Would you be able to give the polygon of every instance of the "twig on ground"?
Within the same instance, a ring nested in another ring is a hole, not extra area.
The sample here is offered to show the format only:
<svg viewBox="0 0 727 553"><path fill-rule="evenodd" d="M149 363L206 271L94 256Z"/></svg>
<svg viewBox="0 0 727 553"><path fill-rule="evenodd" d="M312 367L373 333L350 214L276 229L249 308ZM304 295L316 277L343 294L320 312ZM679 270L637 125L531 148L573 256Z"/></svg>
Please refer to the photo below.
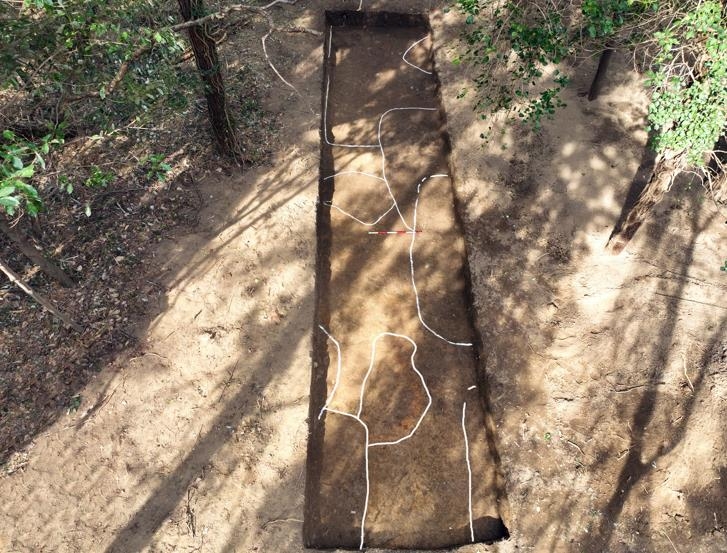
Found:
<svg viewBox="0 0 727 553"><path fill-rule="evenodd" d="M683 365L683 369L684 375L691 390L693 394L695 391L694 387L688 375L687 370L686 362L686 358L683 352L682 351L681 358L682 356Z"/></svg>
<svg viewBox="0 0 727 553"><path fill-rule="evenodd" d="M155 356L161 359L169 361L168 360L168 358L158 354L154 352L148 351L150 352L146 352L142 353L142 355L130 358L129 362L139 359L147 355L150 355Z"/></svg>
<svg viewBox="0 0 727 553"><path fill-rule="evenodd" d="M78 332L83 332L83 328L78 324L67 314L61 311L57 308L47 299L36 292L28 285L21 280L20 276L11 269L0 259L0 269L9 279L12 282L67 326Z"/></svg>
<svg viewBox="0 0 727 553"><path fill-rule="evenodd" d="M666 537L666 538L669 542L676 553L679 553L679 550L677 549L672 541L667 534L663 531L660 532Z"/></svg>
<svg viewBox="0 0 727 553"><path fill-rule="evenodd" d="M196 488L192 487L187 490L186 515L186 523L189 533L191 533L192 537L196 537L196 515L194 509L191 504L193 493L192 493Z"/></svg>
<svg viewBox="0 0 727 553"><path fill-rule="evenodd" d="M78 430L95 414L104 406L108 403L115 393L118 388L118 384L110 394L104 396L103 398L90 408L87 411L79 421L75 425Z"/></svg>
<svg viewBox="0 0 727 553"><path fill-rule="evenodd" d="M727 307L716 304L705 302L700 301L679 296L658 292L654 292L654 294L661 296L680 300L681 301L685 301L713 307L720 309L727 310Z"/></svg>
<svg viewBox="0 0 727 553"><path fill-rule="evenodd" d="M114 76L107 86L102 88L103 93L99 90L88 92L84 94L72 97L66 100L66 103L74 103L84 99L95 97L105 97L113 92L129 71L131 64L153 48L157 41L152 37L149 43L139 47L122 63Z"/></svg>
<svg viewBox="0 0 727 553"><path fill-rule="evenodd" d="M235 370L236 372L239 362L239 358L232 369L232 370L228 371L228 377L223 386L223 388L217 401L216 404L219 404L223 398L227 390L231 384L234 378Z"/></svg>
<svg viewBox="0 0 727 553"><path fill-rule="evenodd" d="M581 447L572 441L568 439L566 439L565 442L570 445L574 447L585 457L585 454Z"/></svg>
<svg viewBox="0 0 727 553"><path fill-rule="evenodd" d="M276 519L270 520L264 523L261 527L263 529L267 529L268 526L273 524L285 522L289 522L302 523L303 521L299 519L293 518L282 518L280 519Z"/></svg>
<svg viewBox="0 0 727 553"><path fill-rule="evenodd" d="M657 381L652 383L651 382L622 387L623 388L618 388L614 387L612 390L613 393L623 393L631 391L635 389L651 386L661 385L665 385L665 382L661 381Z"/></svg>

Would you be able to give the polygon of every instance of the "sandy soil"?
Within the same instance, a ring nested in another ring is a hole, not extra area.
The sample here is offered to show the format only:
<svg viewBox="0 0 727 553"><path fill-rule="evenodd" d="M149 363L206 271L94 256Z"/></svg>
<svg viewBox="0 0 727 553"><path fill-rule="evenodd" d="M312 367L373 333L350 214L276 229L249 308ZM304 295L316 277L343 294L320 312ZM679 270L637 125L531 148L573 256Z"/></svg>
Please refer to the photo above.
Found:
<svg viewBox="0 0 727 553"><path fill-rule="evenodd" d="M724 207L717 208L697 185L676 187L620 257L609 256L603 249L644 156L646 99L625 59L611 71L604 95L592 103L581 96L593 75L592 61L575 67L576 81L565 99L568 107L538 135L509 131L483 151L477 142L477 128L454 94L468 84L458 79L447 45L455 18L451 13L438 21L439 62L458 178L455 182L462 200L480 331L489 350L484 366L511 510L508 525L522 551L667 551L725 551L725 489L724 432L727 354L727 282L718 269L727 232Z"/></svg>
<svg viewBox="0 0 727 553"><path fill-rule="evenodd" d="M435 55L453 148L454 185L460 202L477 312L476 326L485 348L480 373L487 382L510 512L505 521L511 540L495 546L464 546L460 551L727 551L724 512L727 496L723 422L727 413L727 281L718 268L724 257L725 219L696 187L675 190L619 258L606 255L603 249L642 158L644 99L637 77L625 68L612 72L603 97L591 104L576 93L587 88L594 63L577 67L577 80L561 118L536 136L508 130L500 142L482 149L467 100L456 99L468 80L452 59L459 22L455 13L433 13ZM205 204L197 225L164 242L142 268L164 292L134 329L140 345L113 358L79 393L87 400L77 412L62 413L14 457L0 482L0 551L75 551L301 551L313 324L322 50L316 37L297 35L270 40L271 56L299 94L273 80L265 108L281 112L280 144L268 165L236 177L197 174ZM333 0L284 8L293 22L323 29L322 8L343 7ZM366 8L421 10L422 2L366 2Z"/></svg>
<svg viewBox="0 0 727 553"><path fill-rule="evenodd" d="M371 21L371 27L343 27L334 19L326 80L328 141L336 144L379 145L373 148L324 146L321 168L323 179L318 233L321 241L317 321L323 328L314 343L315 374L311 395L313 422L309 447L305 542L320 547L384 546L394 548L435 548L478 541L494 541L506 535L499 514L500 489L495 458L476 379L477 349L466 290L464 240L456 219L448 159L435 77L405 63L401 56L407 51L416 65L432 69L427 27L418 22ZM416 228L420 235L370 235L366 232ZM414 262L417 296L412 285L410 248ZM467 443L461 428L464 408ZM418 320L417 297L422 319L431 330Z"/></svg>

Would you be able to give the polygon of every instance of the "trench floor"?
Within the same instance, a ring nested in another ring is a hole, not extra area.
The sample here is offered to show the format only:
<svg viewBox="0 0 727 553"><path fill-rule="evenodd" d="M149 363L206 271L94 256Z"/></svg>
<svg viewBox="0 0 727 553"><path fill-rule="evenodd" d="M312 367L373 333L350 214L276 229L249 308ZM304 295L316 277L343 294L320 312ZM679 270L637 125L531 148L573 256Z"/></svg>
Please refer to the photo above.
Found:
<svg viewBox="0 0 727 553"><path fill-rule="evenodd" d="M378 547L427 549L502 538L506 533L498 511L498 473L480 385L477 380L477 347L468 307L464 241L456 218L445 126L431 54L431 39L425 25L404 26L332 25L324 49L327 69L323 84L325 119L319 221L319 299L312 395L310 444L304 532L307 545L317 547Z"/></svg>

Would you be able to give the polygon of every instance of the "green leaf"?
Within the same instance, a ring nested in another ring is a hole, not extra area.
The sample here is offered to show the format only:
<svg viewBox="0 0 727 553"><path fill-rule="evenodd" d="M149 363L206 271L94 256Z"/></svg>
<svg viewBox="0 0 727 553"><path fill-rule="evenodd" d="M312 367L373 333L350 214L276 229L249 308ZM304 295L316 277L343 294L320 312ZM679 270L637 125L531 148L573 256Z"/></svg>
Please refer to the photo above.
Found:
<svg viewBox="0 0 727 553"><path fill-rule="evenodd" d="M27 202L26 205L26 209L28 214L34 217L39 213L41 206L35 202Z"/></svg>
<svg viewBox="0 0 727 553"><path fill-rule="evenodd" d="M23 164L22 160L18 157L16 156L12 156L12 164L15 169L21 169L23 168Z"/></svg>
<svg viewBox="0 0 727 553"><path fill-rule="evenodd" d="M15 186L16 186L17 190L25 196L27 202L35 202L42 206L41 199L36 189L32 186L21 182L17 182Z"/></svg>
<svg viewBox="0 0 727 553"><path fill-rule="evenodd" d="M23 179L24 178L31 178L34 174L34 169L32 165L28 165L10 175L11 178Z"/></svg>
<svg viewBox="0 0 727 553"><path fill-rule="evenodd" d="M7 214L12 215L14 214L15 210L20 204L19 200L17 198L9 196L10 197L0 197L0 206L3 206Z"/></svg>
<svg viewBox="0 0 727 553"><path fill-rule="evenodd" d="M14 193L16 189L15 188L14 186L5 186L1 188L0 189L0 197L4 197L9 196L9 195Z"/></svg>
<svg viewBox="0 0 727 553"><path fill-rule="evenodd" d="M103 101L106 97L106 92L105 87L102 87L99 91L99 96Z"/></svg>

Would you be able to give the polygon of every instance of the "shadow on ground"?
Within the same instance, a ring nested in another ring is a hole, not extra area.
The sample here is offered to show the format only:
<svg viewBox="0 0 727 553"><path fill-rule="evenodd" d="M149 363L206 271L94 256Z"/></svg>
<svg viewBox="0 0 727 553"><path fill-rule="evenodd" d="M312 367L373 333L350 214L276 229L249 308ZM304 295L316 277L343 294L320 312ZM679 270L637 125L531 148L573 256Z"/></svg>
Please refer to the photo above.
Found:
<svg viewBox="0 0 727 553"><path fill-rule="evenodd" d="M705 255L717 240L715 211L697 189L676 191L620 259L600 256L639 161L642 149L628 125L603 107L585 121L577 101L569 109L575 124L548 127L540 136L515 135L512 156L495 156L456 140L454 162L465 228L482 350L480 378L488 390L511 512L505 518L514 542L538 551L660 551L696 543L692 550L724 542L724 436L719 430L727 386L726 313L718 308L724 291L709 272ZM90 382L84 394L97 398L89 412L38 431L27 468L0 481L4 504L0 509L11 550L164 551L300 551L314 300L315 201L318 178L318 119L306 110L320 92L315 86L305 100L276 88L273 101L288 105L284 147L273 165L234 179L203 183L201 190L211 195L194 232L162 247L152 263L167 294L147 322L135 329L141 347L118 357ZM297 48L298 68L281 66L292 78L320 83L320 43ZM296 7L294 14L322 25L319 9ZM489 187L470 188L471 173L486 170ZM355 272L367 259L352 251L348 268ZM277 60L293 45L272 44ZM406 260L392 257L392 269ZM460 151L475 152L469 162Z"/></svg>

